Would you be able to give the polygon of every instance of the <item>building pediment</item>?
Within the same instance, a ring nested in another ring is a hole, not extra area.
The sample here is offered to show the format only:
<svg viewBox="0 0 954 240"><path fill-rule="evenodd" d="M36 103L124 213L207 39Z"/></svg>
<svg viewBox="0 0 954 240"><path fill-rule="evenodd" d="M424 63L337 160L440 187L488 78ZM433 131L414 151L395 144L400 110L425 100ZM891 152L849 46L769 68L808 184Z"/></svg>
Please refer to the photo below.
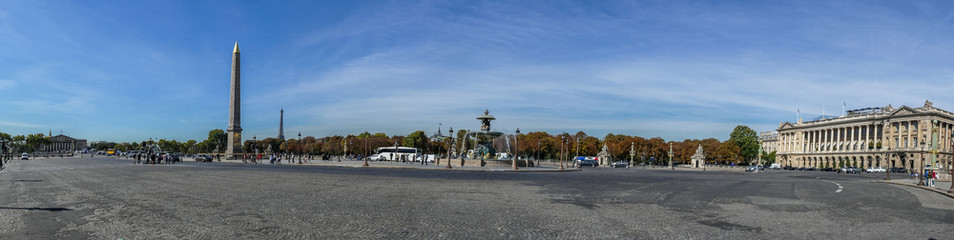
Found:
<svg viewBox="0 0 954 240"><path fill-rule="evenodd" d="M895 109L888 114L888 116L896 116L907 115L912 114L920 112L919 111L913 108L906 106L902 106L896 109Z"/></svg>
<svg viewBox="0 0 954 240"><path fill-rule="evenodd" d="M68 142L76 140L76 139L60 134L61 135L57 135L50 138L51 142Z"/></svg>
<svg viewBox="0 0 954 240"><path fill-rule="evenodd" d="M793 123L787 122L782 122L784 123L780 123L779 128L778 126L777 131L785 130L787 129L791 129L795 127Z"/></svg>

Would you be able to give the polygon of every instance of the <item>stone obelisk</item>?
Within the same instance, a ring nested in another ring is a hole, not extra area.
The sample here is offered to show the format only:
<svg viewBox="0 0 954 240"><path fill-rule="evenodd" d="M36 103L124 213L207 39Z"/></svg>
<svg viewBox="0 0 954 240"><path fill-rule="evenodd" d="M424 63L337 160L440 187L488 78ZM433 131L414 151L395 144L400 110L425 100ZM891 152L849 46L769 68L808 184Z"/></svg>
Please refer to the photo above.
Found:
<svg viewBox="0 0 954 240"><path fill-rule="evenodd" d="M236 41L233 53L231 79L231 88L229 109L229 125L227 129L228 135L228 142L225 154L228 159L240 158L242 153L242 139L241 135L242 129L240 125L241 108L240 99L240 52Z"/></svg>
<svg viewBox="0 0 954 240"><path fill-rule="evenodd" d="M285 139L284 135L283 126L283 107L280 111L280 125L278 137L279 139L283 140Z"/></svg>

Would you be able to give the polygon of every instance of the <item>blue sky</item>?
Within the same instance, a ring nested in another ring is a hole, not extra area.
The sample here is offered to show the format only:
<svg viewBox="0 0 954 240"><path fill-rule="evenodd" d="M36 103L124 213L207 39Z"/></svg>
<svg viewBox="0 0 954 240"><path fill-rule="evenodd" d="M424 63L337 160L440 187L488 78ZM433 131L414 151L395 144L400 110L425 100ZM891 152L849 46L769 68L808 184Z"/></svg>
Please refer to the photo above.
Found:
<svg viewBox="0 0 954 240"><path fill-rule="evenodd" d="M150 137L181 140L204 139L209 130L227 128L231 51L236 40L242 52L242 125L244 138L277 136L279 109L284 107L286 135L326 136L366 131L405 135L416 130L435 131L439 123L457 129L479 129L477 117L487 108L496 118L495 130L547 131L551 133L584 131L600 138L608 132L672 140L714 138L725 140L736 125L747 125L758 131L773 130L782 121L794 121L797 108L805 119L826 113L838 113L843 102L850 108L893 105L921 106L928 99L941 109L954 110L951 83L954 76L954 1L383 1L1 1L0 14L0 133L25 134L51 131L94 141L139 141Z"/></svg>

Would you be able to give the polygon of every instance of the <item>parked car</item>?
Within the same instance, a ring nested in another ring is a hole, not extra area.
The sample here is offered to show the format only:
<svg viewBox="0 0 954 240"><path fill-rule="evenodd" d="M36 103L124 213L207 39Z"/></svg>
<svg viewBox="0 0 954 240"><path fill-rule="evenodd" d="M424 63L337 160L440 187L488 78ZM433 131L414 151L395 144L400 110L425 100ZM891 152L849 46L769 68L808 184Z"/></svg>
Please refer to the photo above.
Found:
<svg viewBox="0 0 954 240"><path fill-rule="evenodd" d="M196 162L212 162L212 160L213 160L211 156L203 154L198 154L200 155L196 155L194 159L195 159Z"/></svg>
<svg viewBox="0 0 954 240"><path fill-rule="evenodd" d="M893 167L889 169L890 172L895 173L907 173L908 171L908 170L902 167Z"/></svg>
<svg viewBox="0 0 954 240"><path fill-rule="evenodd" d="M169 156L172 162L179 162L181 161L180 157L177 154L171 153L170 152Z"/></svg>
<svg viewBox="0 0 954 240"><path fill-rule="evenodd" d="M746 169L746 172L761 171L765 170L764 169L764 167L760 165L758 166L751 166Z"/></svg>
<svg viewBox="0 0 954 240"><path fill-rule="evenodd" d="M871 173L884 173L887 171L884 168L880 167L876 167L874 168L870 168L866 169L866 172Z"/></svg>
<svg viewBox="0 0 954 240"><path fill-rule="evenodd" d="M843 173L861 173L862 171L860 168L856 167L844 167L839 170L839 171Z"/></svg>
<svg viewBox="0 0 954 240"><path fill-rule="evenodd" d="M29 160L29 154L27 153L22 153L21 156L21 160Z"/></svg>
<svg viewBox="0 0 954 240"><path fill-rule="evenodd" d="M627 168L629 166L628 162L624 161L618 161L613 163L610 165L614 168Z"/></svg>
<svg viewBox="0 0 954 240"><path fill-rule="evenodd" d="M368 160L373 161L387 161L387 158L385 156L378 154L374 154L370 156L369 155Z"/></svg>
<svg viewBox="0 0 954 240"><path fill-rule="evenodd" d="M595 160L583 159L585 160L579 160L577 166L579 168L583 167L584 166L589 166L596 167L598 166L598 162Z"/></svg>

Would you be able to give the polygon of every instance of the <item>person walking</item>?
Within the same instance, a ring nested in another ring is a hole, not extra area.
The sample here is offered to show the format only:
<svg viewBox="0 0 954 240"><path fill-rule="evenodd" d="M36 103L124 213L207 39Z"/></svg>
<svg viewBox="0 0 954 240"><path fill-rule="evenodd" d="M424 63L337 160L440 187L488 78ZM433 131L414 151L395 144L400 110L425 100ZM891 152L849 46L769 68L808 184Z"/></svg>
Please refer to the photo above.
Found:
<svg viewBox="0 0 954 240"><path fill-rule="evenodd" d="M937 172L934 172L934 170L931 170L931 173L928 174L928 177L931 181L931 187L934 187L934 179L937 179Z"/></svg>

